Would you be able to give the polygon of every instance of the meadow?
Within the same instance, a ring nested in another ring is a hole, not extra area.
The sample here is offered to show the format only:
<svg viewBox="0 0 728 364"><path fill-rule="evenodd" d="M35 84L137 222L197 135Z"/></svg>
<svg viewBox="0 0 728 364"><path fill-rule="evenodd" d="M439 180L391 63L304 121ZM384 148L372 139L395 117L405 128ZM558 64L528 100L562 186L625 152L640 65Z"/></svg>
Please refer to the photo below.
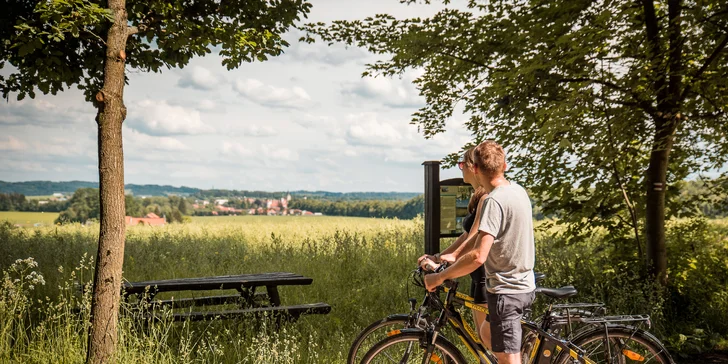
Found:
<svg viewBox="0 0 728 364"><path fill-rule="evenodd" d="M267 322L157 323L146 325L135 317L130 307L123 305L117 363L191 363L195 362L258 363L343 363L351 341L365 325L390 313L406 312L408 297L420 298L423 292L406 285L407 278L423 248L423 221L340 217L196 217L191 223L154 227L143 226L128 228L123 277L130 281L280 271L293 272L314 278L311 286L280 288L283 304L325 302L333 306L329 315L312 315L274 331ZM655 325L653 329L677 354L720 344L728 334L728 239L728 224L703 220L672 222L668 236L671 252L671 286L662 290L643 283L629 264L613 261L615 247L604 245L599 235L581 244L567 244L551 232L543 231L537 235L537 270L547 272L546 286L573 284L580 290L579 300L606 302L611 312L652 314ZM99 229L74 225L22 228L0 223L0 268L4 273L0 297L0 362L37 363L58 362L83 363L86 345L84 335L90 295L79 294L75 284L90 282ZM689 248L692 254L675 254ZM467 277L460 286L468 287Z"/></svg>
<svg viewBox="0 0 728 364"><path fill-rule="evenodd" d="M13 224L19 225L23 227L32 227L36 224L40 224L46 226L54 225L54 221L59 215L59 213L47 212L27 212L5 211L0 211L0 222L7 221Z"/></svg>

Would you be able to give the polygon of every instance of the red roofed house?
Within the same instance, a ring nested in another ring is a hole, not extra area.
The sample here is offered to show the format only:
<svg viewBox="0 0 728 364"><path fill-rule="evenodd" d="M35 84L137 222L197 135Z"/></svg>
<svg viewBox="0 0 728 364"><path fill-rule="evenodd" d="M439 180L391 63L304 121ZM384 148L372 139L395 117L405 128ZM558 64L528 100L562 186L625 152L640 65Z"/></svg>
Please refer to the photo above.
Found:
<svg viewBox="0 0 728 364"><path fill-rule="evenodd" d="M125 217L125 221L127 226L143 225L158 226L162 226L166 224L166 219L157 215L153 213L149 213L143 217L139 218L128 216Z"/></svg>

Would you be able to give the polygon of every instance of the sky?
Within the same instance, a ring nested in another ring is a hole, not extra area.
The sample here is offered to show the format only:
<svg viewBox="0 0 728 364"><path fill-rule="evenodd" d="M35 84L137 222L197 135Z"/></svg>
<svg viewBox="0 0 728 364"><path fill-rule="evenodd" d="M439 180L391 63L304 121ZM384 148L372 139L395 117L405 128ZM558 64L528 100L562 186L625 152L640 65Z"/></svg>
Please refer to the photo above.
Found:
<svg viewBox="0 0 728 364"><path fill-rule="evenodd" d="M424 187L422 161L440 159L458 150L472 138L464 125L466 115L457 115L447 122L447 131L428 140L410 122L412 113L425 103L412 83L418 71L408 72L400 78L361 78L366 64L379 58L362 49L322 43L309 44L297 42L301 34L294 30L284 36L291 44L284 54L265 62L244 64L236 70L226 71L218 54L194 59L184 68L155 73L130 72L124 95L128 113L123 129L125 168L125 183L273 191L296 190L422 192ZM0 104L0 181L50 180L55 181L98 181L96 112L77 89L61 93ZM400 18L429 16L442 9L443 5L403 5L397 0L311 0L313 7L307 21L324 22L340 19L360 19L380 13L388 13ZM441 171L442 179L460 176L456 168Z"/></svg>

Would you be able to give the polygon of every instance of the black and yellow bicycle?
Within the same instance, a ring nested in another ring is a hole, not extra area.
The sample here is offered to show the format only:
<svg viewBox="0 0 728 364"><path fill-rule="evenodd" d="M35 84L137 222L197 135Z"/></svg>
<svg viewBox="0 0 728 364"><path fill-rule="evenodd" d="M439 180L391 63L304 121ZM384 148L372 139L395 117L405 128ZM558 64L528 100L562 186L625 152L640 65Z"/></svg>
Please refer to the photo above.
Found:
<svg viewBox="0 0 728 364"><path fill-rule="evenodd" d="M552 305L535 321L529 321L527 317L522 323L524 330L524 337L522 349L523 362L528 364L615 363L623 364L636 363L673 363L670 355L657 338L633 324L649 324L649 317L644 315L622 316L608 316L596 315L584 309L595 304L579 304L575 305ZM457 281L448 281L435 292L428 292L416 315L409 315L406 324L388 332L387 337L374 345L362 358L361 363L433 363L454 364L467 362L460 350L441 333L445 327L451 327L467 349L480 363L489 364L497 363L495 356L484 348L477 335L462 318L456 308L464 306L487 313L487 309L472 303L472 298L457 291ZM565 287L558 289L538 288L539 292L553 298L562 298L574 296L577 290L572 287ZM561 337L558 332L575 324L583 324L581 331L570 333L570 341ZM424 287L422 280L424 272L417 270L417 285ZM432 313L439 312L436 317L420 317L428 311ZM445 299L439 297L444 293Z"/></svg>

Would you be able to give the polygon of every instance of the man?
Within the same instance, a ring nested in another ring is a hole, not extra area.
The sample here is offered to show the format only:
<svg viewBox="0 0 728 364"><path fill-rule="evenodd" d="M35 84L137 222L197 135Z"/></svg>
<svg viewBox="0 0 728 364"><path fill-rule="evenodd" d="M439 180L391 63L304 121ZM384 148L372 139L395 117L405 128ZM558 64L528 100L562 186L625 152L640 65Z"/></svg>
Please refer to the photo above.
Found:
<svg viewBox="0 0 728 364"><path fill-rule="evenodd" d="M520 321L525 310L532 304L535 293L535 282L533 270L535 249L531 207L530 200L524 188L507 180L504 175L506 167L504 149L494 141L486 141L475 147L476 177L489 194L483 204L478 234L467 247L457 254L455 262L442 273L425 275L425 284L428 290L432 291L447 279L454 279L468 274L480 265L485 263L487 288L487 300L489 311L489 321L482 324L490 326L491 347L500 364L521 364L520 350L522 333Z"/></svg>

